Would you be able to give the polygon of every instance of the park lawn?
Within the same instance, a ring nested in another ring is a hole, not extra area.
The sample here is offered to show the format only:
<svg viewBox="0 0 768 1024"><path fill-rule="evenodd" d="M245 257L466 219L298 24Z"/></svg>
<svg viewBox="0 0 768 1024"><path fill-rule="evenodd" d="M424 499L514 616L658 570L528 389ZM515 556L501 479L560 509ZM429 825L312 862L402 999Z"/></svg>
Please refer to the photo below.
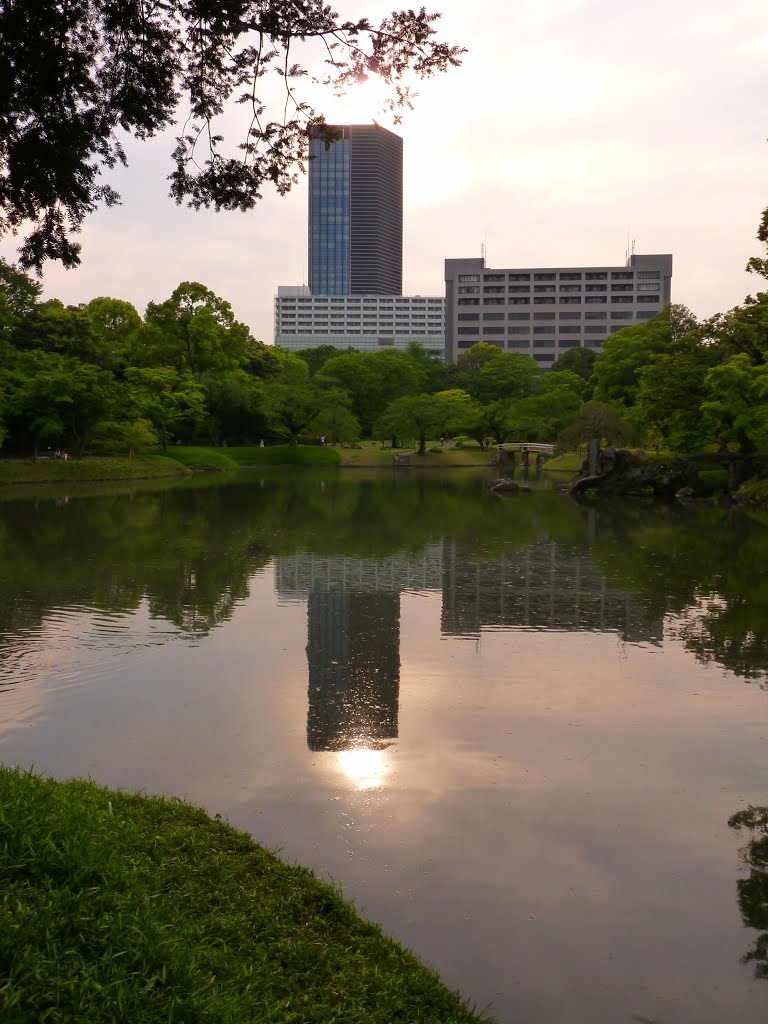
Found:
<svg viewBox="0 0 768 1024"><path fill-rule="evenodd" d="M126 457L87 457L64 460L47 459L39 460L0 460L0 484L46 483L51 482L139 479L145 479L184 475L188 472L178 461L158 455L141 455L131 460Z"/></svg>
<svg viewBox="0 0 768 1024"><path fill-rule="evenodd" d="M399 449L381 448L377 442L365 443L358 449L340 448L341 461L342 467L385 467L393 465L393 454L409 454L412 468L441 468L488 466L495 455L495 450L482 450L477 446L452 447L432 453L429 448L440 448L439 442L428 442L426 455L422 456L416 455L416 447Z"/></svg>
<svg viewBox="0 0 768 1024"><path fill-rule="evenodd" d="M4 898L0 906L0 1019L6 1024L36 1024L40 1021L149 1024L203 1020L212 1024L327 1024L330 1020L345 1024L471 1024L482 1019L407 950L357 915L351 904L305 869L288 865L227 824L182 802L109 790L85 781L59 782L0 766L0 873Z"/></svg>
<svg viewBox="0 0 768 1024"><path fill-rule="evenodd" d="M546 459L542 468L547 471L578 473L584 461L584 456L577 453L567 453Z"/></svg>
<svg viewBox="0 0 768 1024"><path fill-rule="evenodd" d="M261 447L257 445L220 448L209 446L175 446L167 450L167 456L193 469L233 469L252 466L283 465L314 466L334 466L339 464L340 460L337 450L329 446L280 444Z"/></svg>

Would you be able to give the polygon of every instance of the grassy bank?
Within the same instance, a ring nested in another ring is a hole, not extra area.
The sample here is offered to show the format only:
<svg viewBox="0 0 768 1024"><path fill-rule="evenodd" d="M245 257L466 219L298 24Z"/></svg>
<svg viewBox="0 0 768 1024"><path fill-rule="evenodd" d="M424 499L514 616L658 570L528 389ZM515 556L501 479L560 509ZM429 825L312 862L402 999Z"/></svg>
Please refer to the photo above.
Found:
<svg viewBox="0 0 768 1024"><path fill-rule="evenodd" d="M40 1021L139 1024L198 1021L226 1024L325 1024L330 1020L352 1024L474 1023L480 1019L404 948L383 936L377 927L361 919L349 903L303 868L290 867L229 826L186 804L110 791L85 781L54 782L0 767L0 869L4 899L0 906L0 1019L6 1024L36 1024Z"/></svg>
<svg viewBox="0 0 768 1024"><path fill-rule="evenodd" d="M293 445L248 446L220 448L203 446L178 446L168 449L167 456L190 468L197 469L234 469L249 466L268 466L285 465L308 466L335 466L340 464L339 452L333 447Z"/></svg>
<svg viewBox="0 0 768 1024"><path fill-rule="evenodd" d="M36 460L0 460L0 484L45 483L63 481L79 481L149 479L184 475L188 472L179 462L159 455L145 455L133 459L114 457L87 457L65 461L50 459Z"/></svg>

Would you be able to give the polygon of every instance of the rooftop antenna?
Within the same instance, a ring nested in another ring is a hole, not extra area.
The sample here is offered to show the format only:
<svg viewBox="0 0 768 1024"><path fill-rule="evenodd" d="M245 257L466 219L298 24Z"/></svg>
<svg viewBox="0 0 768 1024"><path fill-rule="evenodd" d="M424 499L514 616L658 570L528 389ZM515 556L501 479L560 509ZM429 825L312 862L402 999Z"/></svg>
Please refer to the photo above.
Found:
<svg viewBox="0 0 768 1024"><path fill-rule="evenodd" d="M625 251L625 265L628 266L630 261L630 227L628 223L627 230L627 245Z"/></svg>

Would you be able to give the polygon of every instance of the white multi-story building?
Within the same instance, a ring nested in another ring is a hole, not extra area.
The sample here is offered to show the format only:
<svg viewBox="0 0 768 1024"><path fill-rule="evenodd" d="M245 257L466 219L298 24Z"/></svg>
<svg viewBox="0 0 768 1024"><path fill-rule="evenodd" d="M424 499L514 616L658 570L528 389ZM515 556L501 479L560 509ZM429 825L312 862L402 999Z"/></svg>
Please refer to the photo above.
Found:
<svg viewBox="0 0 768 1024"><path fill-rule="evenodd" d="M489 269L482 258L445 260L446 299L445 359L453 363L461 353L480 341L497 345L505 350L531 356L546 370L565 350L585 347L599 350L608 336L623 327L651 318L671 301L672 255L632 255L625 266Z"/></svg>
<svg viewBox="0 0 768 1024"><path fill-rule="evenodd" d="M440 358L444 357L445 334L444 299L440 296L358 295L314 295L304 286L279 286L275 304L275 344L295 351L329 344L341 348L351 347L361 351L375 351L385 348L405 349L410 341L415 341Z"/></svg>

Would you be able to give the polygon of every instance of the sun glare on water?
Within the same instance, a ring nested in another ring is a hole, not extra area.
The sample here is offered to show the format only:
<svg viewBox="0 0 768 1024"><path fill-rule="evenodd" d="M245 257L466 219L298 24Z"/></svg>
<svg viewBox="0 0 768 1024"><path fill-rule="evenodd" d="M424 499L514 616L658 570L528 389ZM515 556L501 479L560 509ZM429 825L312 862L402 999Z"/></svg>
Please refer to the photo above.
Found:
<svg viewBox="0 0 768 1024"><path fill-rule="evenodd" d="M390 770L385 760L385 751L360 748L340 752L338 756L338 762L342 771L349 781L359 790L368 790L382 787Z"/></svg>

